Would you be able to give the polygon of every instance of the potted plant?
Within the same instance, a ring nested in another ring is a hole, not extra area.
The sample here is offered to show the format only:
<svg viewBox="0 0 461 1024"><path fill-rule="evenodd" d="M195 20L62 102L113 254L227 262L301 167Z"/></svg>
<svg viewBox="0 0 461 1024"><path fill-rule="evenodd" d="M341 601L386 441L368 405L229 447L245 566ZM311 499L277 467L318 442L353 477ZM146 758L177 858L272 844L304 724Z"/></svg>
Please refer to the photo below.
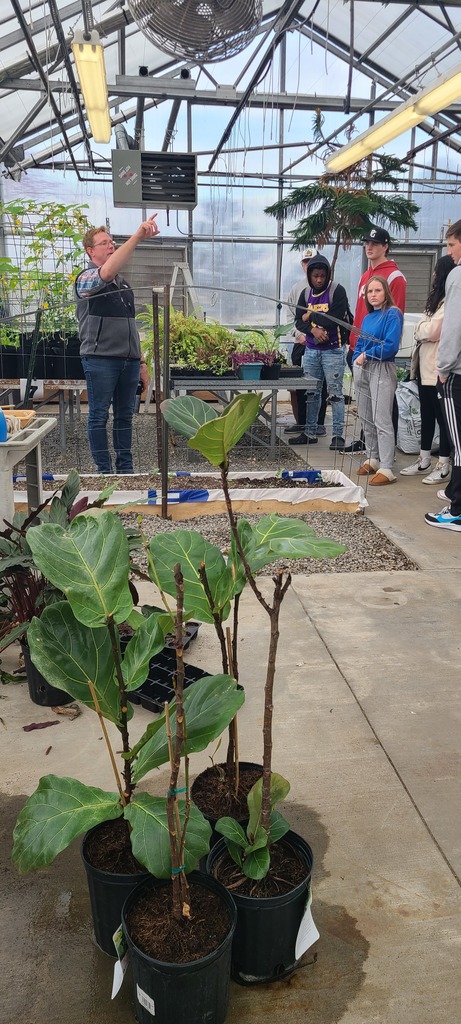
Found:
<svg viewBox="0 0 461 1024"><path fill-rule="evenodd" d="M170 351L170 364L173 375L190 376L215 376L232 375L231 361L230 357L235 344L233 332L215 321L204 321L193 315L187 316L171 307L169 339ZM141 330L141 346L149 365L153 365L153 307L147 307L136 316ZM163 309L159 313L159 337L163 340Z"/></svg>
<svg viewBox="0 0 461 1024"><path fill-rule="evenodd" d="M130 583L129 546L127 536L115 512L92 509L90 514L80 513L68 524L47 522L34 528L27 536L35 567L66 599L51 604L29 626L28 635L32 660L53 685L59 685L98 714L116 783L113 792L82 784L78 779L45 776L24 806L15 826L13 860L22 873L46 866L76 838L101 824L103 830L99 854L106 862L108 822L122 832L123 848L133 855L132 888L139 880L139 870L145 870L160 878L171 878L176 869L171 850L171 814L181 837L179 852L185 872L191 871L208 849L210 828L200 812L189 803L187 777L185 800L177 799L183 788L170 785L167 798L154 797L142 789L141 782L152 770L171 762L170 751L178 752L177 732L185 718L188 733L179 746L189 753L200 750L219 735L245 699L231 676L208 676L187 689L179 706L175 703L155 721L149 724L142 738L132 747L129 736L129 722L133 712L128 695L145 681L150 658L163 648L165 635L176 619L177 643L182 635L181 615L168 609L143 615L135 609ZM114 932L120 921L125 888L99 877L92 884L108 882L108 891L100 893L105 932L99 931L99 920L94 919L97 942ZM123 756L118 764L105 726L106 719L118 728ZM122 654L118 625L127 622L136 631ZM178 647L178 678L181 670L182 650ZM116 869L100 871L104 876L120 873ZM115 841L116 864L121 853Z"/></svg>
<svg viewBox="0 0 461 1024"><path fill-rule="evenodd" d="M13 521L0 532L0 653L16 640L20 640L31 701L42 706L64 705L74 699L60 687L52 686L31 661L27 637L27 632L32 621L41 615L47 604L63 596L51 586L35 564L28 541L30 528L46 522L59 522L63 524L70 522L80 510L102 507L115 488L115 484L105 489L92 504L87 498L79 499L80 481L77 471L72 470L62 488L51 491L44 502L29 514L19 511L14 514Z"/></svg>
<svg viewBox="0 0 461 1024"><path fill-rule="evenodd" d="M184 592L194 598L194 616L214 623L221 647L223 663L231 665L234 676L238 675L238 601L244 586L248 584L268 615L269 637L264 704L263 749L263 774L247 796L249 821L247 831L227 814L218 821L215 829L226 837L228 851L218 844L209 856L210 868L231 886L239 911L234 948L234 976L245 981L271 980L294 969L296 958L296 938L304 911L312 861L311 851L303 839L290 832L288 824L276 810L276 805L289 792L289 783L272 770L272 740L273 696L281 603L291 583L291 576L282 569L275 574L272 602L265 599L257 584L256 574L264 566L276 560L300 557L333 557L343 552L344 547L326 539L319 539L306 523L273 515L265 516L255 526L235 516L228 488L228 455L236 441L257 416L261 395L249 393L236 398L219 418L207 404L190 397L168 400L162 404L162 411L170 426L187 437L189 446L200 451L214 467L219 468L229 518L230 540L227 565L222 555L205 549L199 535L191 531L179 531L162 538L162 552L153 544L153 555L161 585L167 589L172 560L179 558L180 551L187 551L189 569ZM238 778L234 733L226 767L233 762L230 785ZM226 645L222 623L232 613L233 630ZM280 890L280 872L286 872L285 889L281 898L274 898L271 885ZM245 907L239 908L240 892L250 878L249 896L244 895Z"/></svg>
<svg viewBox="0 0 461 1024"><path fill-rule="evenodd" d="M285 326L269 331L262 328L254 328L243 326L235 329L238 335L237 345L232 355L232 366L239 376L243 378L247 377L258 379L259 375L263 379L278 379L281 365L286 362L286 358L279 345L279 337L286 332ZM260 369L253 372L248 368L260 365Z"/></svg>

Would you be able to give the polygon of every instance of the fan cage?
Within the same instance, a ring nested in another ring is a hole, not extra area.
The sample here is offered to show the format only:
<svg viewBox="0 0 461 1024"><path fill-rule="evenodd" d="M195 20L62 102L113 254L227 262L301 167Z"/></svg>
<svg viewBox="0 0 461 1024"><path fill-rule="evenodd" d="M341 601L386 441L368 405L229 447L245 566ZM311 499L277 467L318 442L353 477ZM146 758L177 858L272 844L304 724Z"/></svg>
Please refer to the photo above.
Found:
<svg viewBox="0 0 461 1024"><path fill-rule="evenodd" d="M146 37L160 49L179 58L192 59L201 62L211 62L234 56L247 46L254 37L262 19L262 0L159 0L129 0L130 11L136 24Z"/></svg>

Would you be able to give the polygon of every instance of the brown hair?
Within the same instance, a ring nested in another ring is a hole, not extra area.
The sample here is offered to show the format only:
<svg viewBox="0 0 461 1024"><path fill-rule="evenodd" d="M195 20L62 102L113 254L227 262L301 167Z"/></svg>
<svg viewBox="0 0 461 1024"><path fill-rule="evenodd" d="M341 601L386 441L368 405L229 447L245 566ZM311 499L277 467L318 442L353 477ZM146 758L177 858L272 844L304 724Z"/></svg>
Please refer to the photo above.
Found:
<svg viewBox="0 0 461 1024"><path fill-rule="evenodd" d="M395 306L389 287L387 279L379 275L375 275L370 278L365 287L365 291L364 298L368 313L375 311L374 308L368 300L367 294L370 284L374 281L379 282L383 287L385 295L385 299L382 308L384 310Z"/></svg>
<svg viewBox="0 0 461 1024"><path fill-rule="evenodd" d="M107 229L105 225L97 227L93 227L88 230L84 236L82 242L85 251L90 248L94 247L94 242L95 236L99 233L103 233L108 234Z"/></svg>
<svg viewBox="0 0 461 1024"><path fill-rule="evenodd" d="M453 224L448 227L446 233L446 238L455 237L458 241L461 240L461 220L458 220Z"/></svg>

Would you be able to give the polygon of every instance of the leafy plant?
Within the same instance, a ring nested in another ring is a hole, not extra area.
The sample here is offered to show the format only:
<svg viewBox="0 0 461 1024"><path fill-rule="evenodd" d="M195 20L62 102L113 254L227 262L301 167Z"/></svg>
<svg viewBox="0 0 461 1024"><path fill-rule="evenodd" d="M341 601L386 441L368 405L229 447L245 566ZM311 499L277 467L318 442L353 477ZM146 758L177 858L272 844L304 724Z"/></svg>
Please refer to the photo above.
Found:
<svg viewBox="0 0 461 1024"><path fill-rule="evenodd" d="M240 856L247 869L266 874L270 863L269 848L282 826L282 820L274 817L274 804L288 783L271 774L273 694L279 631L280 608L292 578L283 568L275 574L272 601L266 600L256 583L256 575L265 566L279 559L334 557L344 551L344 547L324 538L317 538L313 530L302 521L272 514L261 518L254 526L244 519L236 519L229 493L229 453L258 415L261 395L249 393L235 398L220 416L204 402L189 396L167 400L162 403L162 412L170 427L187 437L189 447L200 451L211 464L220 470L230 528L229 554L226 561L220 551L194 531L176 530L165 538L154 538L151 545L154 579L161 588L172 594L172 565L180 561L184 574L184 597L186 606L194 609L194 617L213 624L220 644L223 671L238 679L238 616L240 595L247 584L268 615L270 629L265 688L263 738L263 773L260 794L257 787L251 798L249 830L246 837L226 819L223 830L227 837L230 829L233 856ZM237 747L237 724L235 720L231 725L226 762L230 798L237 795L239 782ZM230 616L233 624L226 637L223 624Z"/></svg>
<svg viewBox="0 0 461 1024"><path fill-rule="evenodd" d="M397 193L400 183L405 180L405 169L397 158L382 155L375 158L375 167L370 173L368 160L361 161L339 174L324 173L316 182L295 189L283 198L265 209L266 213L276 218L301 217L297 227L288 233L294 238L292 249L300 250L313 243L320 248L332 242L335 248L331 265L333 274L340 246L348 250L354 241L360 240L366 231L376 224L388 226L392 229L407 228L417 230L415 215L420 208L412 201ZM389 185L393 191L389 194L385 194L375 186Z"/></svg>
<svg viewBox="0 0 461 1024"><path fill-rule="evenodd" d="M33 662L52 685L58 685L99 715L116 783L115 791L108 792L73 778L43 777L20 813L14 832L13 861L22 873L46 866L78 836L100 822L124 818L128 822L133 856L148 870L162 878L191 870L208 850L210 827L199 811L190 804L187 777L185 800L178 801L176 765L180 755L203 749L222 732L243 702L243 695L229 675L207 676L181 695L181 686L171 707L149 726L133 748L129 741L129 721L133 712L128 697L146 678L150 659L163 648L165 635L176 620L178 673L180 679L182 660L182 607L175 613L168 608L144 616L135 609L129 582L130 567L128 538L115 512L93 509L91 514L80 513L64 526L57 522L44 523L29 531L28 541L35 568L65 598L45 608L40 618L34 618L27 633ZM168 796L160 799L141 790L139 784L148 772L170 762L174 752ZM120 735L123 761L118 765L105 728L105 718L115 724ZM122 654L118 626L126 621L136 631ZM178 893L184 883L177 875Z"/></svg>
<svg viewBox="0 0 461 1024"><path fill-rule="evenodd" d="M192 315L188 316L171 308L170 313L170 365L206 370L219 375L231 368L231 355L235 345L235 334L215 321L203 321ZM141 346L148 363L153 364L153 309L147 306L136 318L141 328ZM163 339L163 310L159 311L159 324L160 338Z"/></svg>
<svg viewBox="0 0 461 1024"><path fill-rule="evenodd" d="M56 600L56 590L50 586L35 564L28 541L30 528L46 522L66 524L82 509L100 508L115 489L116 483L104 490L93 503L89 503L87 498L77 500L80 489L80 480L76 471L72 470L62 488L50 493L45 501L28 515L23 512L16 512L10 525L0 532L0 652L10 645L13 641L25 635L32 620L41 615L47 603Z"/></svg>
<svg viewBox="0 0 461 1024"><path fill-rule="evenodd" d="M10 253L0 259L0 300L6 315L14 319L15 329L24 332L32 328L37 310L43 309L40 328L43 335L59 334L64 338L77 332L73 287L82 258L82 239L89 225L85 212L87 206L67 205L56 202L39 203L31 199L16 199L9 203L0 203L0 212Z"/></svg>

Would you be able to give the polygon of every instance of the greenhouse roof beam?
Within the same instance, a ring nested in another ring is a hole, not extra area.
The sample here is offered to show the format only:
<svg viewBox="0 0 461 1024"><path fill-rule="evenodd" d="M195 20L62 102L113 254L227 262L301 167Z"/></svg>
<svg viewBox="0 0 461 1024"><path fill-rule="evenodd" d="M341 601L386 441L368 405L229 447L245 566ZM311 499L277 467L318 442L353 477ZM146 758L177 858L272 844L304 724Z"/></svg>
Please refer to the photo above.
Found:
<svg viewBox="0 0 461 1024"><path fill-rule="evenodd" d="M274 24L274 35L269 46L260 61L245 91L242 99L238 104L225 129L211 159L208 170L211 170L223 147L229 138L233 127L246 105L264 70L271 60L275 49L286 31L293 22L304 0L286 0L280 10L279 16Z"/></svg>

